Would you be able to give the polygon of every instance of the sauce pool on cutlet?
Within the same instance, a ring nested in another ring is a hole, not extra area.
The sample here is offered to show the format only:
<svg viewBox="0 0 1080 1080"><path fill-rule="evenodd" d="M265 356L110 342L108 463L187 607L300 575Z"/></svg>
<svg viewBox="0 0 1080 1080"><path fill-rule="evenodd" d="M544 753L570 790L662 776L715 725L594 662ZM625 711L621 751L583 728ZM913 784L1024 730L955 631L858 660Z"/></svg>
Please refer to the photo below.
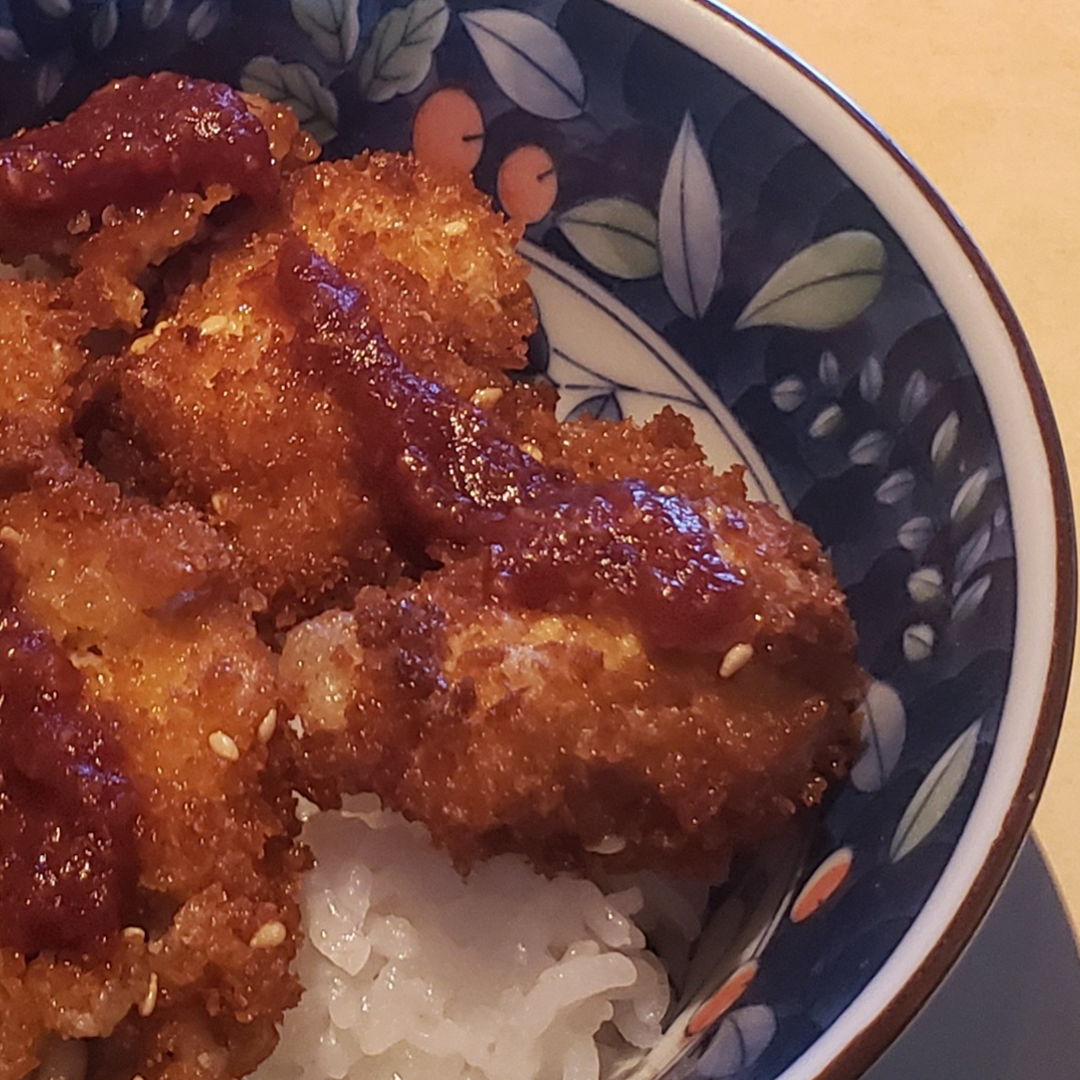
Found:
<svg viewBox="0 0 1080 1080"><path fill-rule="evenodd" d="M108 714L85 701L82 677L53 639L18 610L15 573L7 557L0 551L0 944L31 956L45 950L82 955L123 926L133 904L138 876L135 836L137 812L134 788L126 773L123 748Z"/></svg>
<svg viewBox="0 0 1080 1080"><path fill-rule="evenodd" d="M0 141L0 212L5 224L0 249L6 257L20 257L30 251L46 252L50 243L70 241L68 224L77 215L97 216L107 207L152 206L170 191L204 193L211 184L222 183L258 202L271 202L278 193L279 178L273 164L267 132L238 92L224 84L163 72L145 78L131 77L112 81L94 93L62 122L22 132Z"/></svg>
<svg viewBox="0 0 1080 1080"><path fill-rule="evenodd" d="M448 389L410 371L370 317L362 290L297 238L282 247L277 284L298 322L299 332L292 345L294 364L324 381L352 416L389 535L418 563L440 542L486 548L492 591L528 608L555 612L586 607L596 613L626 616L654 646L721 653L737 642L753 613L753 587L717 552L712 529L688 500L632 479L585 483L566 471L547 467L510 441L483 412Z"/></svg>

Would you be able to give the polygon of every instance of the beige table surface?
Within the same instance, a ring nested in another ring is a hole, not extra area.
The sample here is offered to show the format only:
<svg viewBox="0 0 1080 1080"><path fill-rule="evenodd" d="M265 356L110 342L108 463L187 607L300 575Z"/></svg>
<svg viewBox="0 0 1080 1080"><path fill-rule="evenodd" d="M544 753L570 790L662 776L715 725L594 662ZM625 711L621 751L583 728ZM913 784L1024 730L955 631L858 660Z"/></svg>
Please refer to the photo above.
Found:
<svg viewBox="0 0 1080 1080"><path fill-rule="evenodd" d="M1075 318L1080 306L1080 2L1076 0L769 0L732 0L731 5L827 76L874 118L920 166L968 227L1002 281L1030 337L1060 423L1073 481L1074 500L1080 504L1080 334ZM1080 926L1080 679L1077 675L1050 780L1036 815L1036 831L1076 926Z"/></svg>

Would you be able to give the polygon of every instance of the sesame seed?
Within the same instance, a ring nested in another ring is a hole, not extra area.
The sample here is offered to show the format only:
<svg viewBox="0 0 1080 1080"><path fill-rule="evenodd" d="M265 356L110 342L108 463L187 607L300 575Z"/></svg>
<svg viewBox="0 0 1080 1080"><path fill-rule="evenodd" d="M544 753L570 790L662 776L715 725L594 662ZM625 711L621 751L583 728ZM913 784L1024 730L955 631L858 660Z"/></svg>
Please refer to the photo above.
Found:
<svg viewBox="0 0 1080 1080"><path fill-rule="evenodd" d="M0 528L0 540L6 543L10 543L17 546L24 538L22 534L8 526Z"/></svg>
<svg viewBox="0 0 1080 1080"><path fill-rule="evenodd" d="M158 997L159 983L157 973L151 973L148 990L145 996L138 1006L139 1015L145 1018L150 1016L154 1011L156 1007Z"/></svg>
<svg viewBox="0 0 1080 1080"><path fill-rule="evenodd" d="M269 949L278 947L285 942L287 934L285 925L281 922L276 920L264 924L251 939L249 943L251 949Z"/></svg>
<svg viewBox="0 0 1080 1080"><path fill-rule="evenodd" d="M210 316L203 320L199 327L201 335L215 335L226 329L228 325L228 319L223 315L219 314Z"/></svg>
<svg viewBox="0 0 1080 1080"><path fill-rule="evenodd" d="M257 728L257 738L263 744L268 743L275 733L277 725L277 712L276 708L271 708L263 718Z"/></svg>
<svg viewBox="0 0 1080 1080"><path fill-rule="evenodd" d="M139 943L146 941L145 929L135 926L129 926L122 930L122 937L124 941Z"/></svg>
<svg viewBox="0 0 1080 1080"><path fill-rule="evenodd" d="M528 442L522 444L521 449L536 461L542 463L544 459L543 451L535 444Z"/></svg>
<svg viewBox="0 0 1080 1080"><path fill-rule="evenodd" d="M754 654L753 646L747 643L738 643L730 648L724 656L719 667L719 675L723 678L730 678L745 666L752 658Z"/></svg>
<svg viewBox="0 0 1080 1080"><path fill-rule="evenodd" d="M606 835L599 842L594 845L586 847L586 851L602 855L614 855L624 850L628 844L624 837L612 835Z"/></svg>
<svg viewBox="0 0 1080 1080"><path fill-rule="evenodd" d="M499 402L504 395L504 392L502 388L492 386L479 389L474 392L471 397L472 403L479 408L485 409L493 406Z"/></svg>
<svg viewBox="0 0 1080 1080"><path fill-rule="evenodd" d="M224 760L232 762L238 761L240 756L239 749L234 739L224 732L215 730L209 737L209 744L211 751Z"/></svg>

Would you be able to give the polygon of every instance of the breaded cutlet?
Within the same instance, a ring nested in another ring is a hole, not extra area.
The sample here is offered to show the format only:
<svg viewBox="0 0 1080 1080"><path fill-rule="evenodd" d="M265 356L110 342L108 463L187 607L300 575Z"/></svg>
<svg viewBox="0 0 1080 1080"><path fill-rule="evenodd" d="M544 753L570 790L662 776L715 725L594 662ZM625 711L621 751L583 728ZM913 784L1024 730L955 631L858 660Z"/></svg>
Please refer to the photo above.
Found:
<svg viewBox="0 0 1080 1080"><path fill-rule="evenodd" d="M716 476L683 420L667 409L647 424L555 420L553 389L516 380L535 321L516 230L468 185L391 153L314 166L315 147L285 111L217 84L162 74L110 84L65 123L0 142L0 255L36 257L48 281L0 281L0 634L5 634L0 697L0 834L21 837L0 872L0 1016L0 1080L21 1080L38 1062L85 1054L87 1080L222 1080L247 1074L274 1048L277 1024L300 990L290 967L300 928L294 897L306 855L295 842L294 790L332 807L346 792L371 791L427 828L462 868L497 851L522 851L542 870L649 867L722 873L736 847L772 834L843 772L854 748L854 707L862 686L850 620L828 562L808 530L747 499L738 471ZM26 870L34 842L59 823L65 842L41 845L47 876ZM131 126L141 153L115 156Z"/></svg>

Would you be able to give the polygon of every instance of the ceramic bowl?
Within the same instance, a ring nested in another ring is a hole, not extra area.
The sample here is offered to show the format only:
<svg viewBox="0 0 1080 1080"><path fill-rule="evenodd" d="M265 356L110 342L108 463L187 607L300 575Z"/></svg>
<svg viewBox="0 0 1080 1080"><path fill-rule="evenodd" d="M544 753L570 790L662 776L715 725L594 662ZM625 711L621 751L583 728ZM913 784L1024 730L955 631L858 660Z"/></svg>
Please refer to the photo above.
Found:
<svg viewBox="0 0 1080 1080"><path fill-rule="evenodd" d="M716 463L745 462L751 488L810 524L830 550L859 628L861 660L875 678L863 712L864 752L821 816L741 861L729 880L710 889L707 924L690 955L669 958L679 1000L660 1046L629 1070L643 1076L853 1079L890 1042L944 974L988 907L1025 833L1050 757L1063 704L1073 625L1073 540L1063 460L1043 389L1022 331L987 266L943 202L899 151L832 87L730 12L690 0L32 0L0 4L0 124L7 131L64 114L110 75L168 68L229 81L291 104L332 157L385 146L470 172L506 213L523 221L542 329L533 342L531 375L559 386L562 414L646 418L668 403L687 413Z"/></svg>

